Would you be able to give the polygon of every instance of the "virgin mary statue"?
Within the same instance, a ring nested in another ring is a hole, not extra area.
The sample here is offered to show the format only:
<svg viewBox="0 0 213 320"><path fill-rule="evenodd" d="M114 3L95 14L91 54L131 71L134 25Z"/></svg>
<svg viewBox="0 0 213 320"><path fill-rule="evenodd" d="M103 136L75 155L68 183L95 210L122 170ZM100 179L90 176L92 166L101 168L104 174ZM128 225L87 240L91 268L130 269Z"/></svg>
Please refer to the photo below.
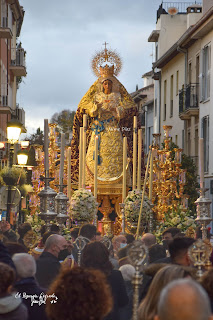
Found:
<svg viewBox="0 0 213 320"><path fill-rule="evenodd" d="M73 129L73 136L71 144L71 171L72 175L71 179L74 184L78 182L79 148L79 134L80 128L83 124L83 114L87 113L87 146L86 159L82 159L86 162L86 185L92 185L94 180L94 146L95 136L98 136L98 183L108 185L122 183L123 163L123 137L127 136L129 164L127 170L127 185L131 186L131 176L133 125L133 116L138 116L137 109L133 100L124 87L115 76L118 74L121 68L121 61L118 55L113 51L107 50L105 46L105 49L99 53L93 58L92 65L93 70L98 78L79 103L74 120ZM138 126L140 125L138 117ZM142 163L142 172L144 167Z"/></svg>

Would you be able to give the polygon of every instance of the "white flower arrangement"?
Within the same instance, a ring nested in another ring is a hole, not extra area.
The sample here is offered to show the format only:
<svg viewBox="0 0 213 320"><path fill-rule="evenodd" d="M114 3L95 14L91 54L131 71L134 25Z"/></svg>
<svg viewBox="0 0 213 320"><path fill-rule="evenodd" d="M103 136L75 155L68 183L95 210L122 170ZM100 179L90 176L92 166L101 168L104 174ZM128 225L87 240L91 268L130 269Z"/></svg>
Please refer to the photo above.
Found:
<svg viewBox="0 0 213 320"><path fill-rule="evenodd" d="M124 209L125 211L125 217L128 222L138 222L138 218L139 216L141 203L142 197L142 191L140 190L134 190L129 192L127 197L126 198L124 203L125 205ZM151 204L147 196L145 194L144 197L142 212L142 216L147 220L150 214L151 210Z"/></svg>
<svg viewBox="0 0 213 320"><path fill-rule="evenodd" d="M161 221L155 233L155 235L159 240L161 237L161 235L163 231L167 228L174 227L176 227L181 230L181 232L185 233L190 226L194 229L196 228L195 218L192 216L192 212L188 209L184 211L182 205L179 205L176 210L173 208L171 212L167 212L164 216L163 221Z"/></svg>
<svg viewBox="0 0 213 320"><path fill-rule="evenodd" d="M30 224L32 228L32 230L38 234L39 236L40 234L40 230L43 224L44 226L45 222L46 221L42 220L36 213L32 215L27 215L26 218L25 222Z"/></svg>
<svg viewBox="0 0 213 320"><path fill-rule="evenodd" d="M77 220L92 221L94 218L97 208L97 203L95 198L92 193L88 190L82 188L77 190L73 193L73 194L70 201L70 208L69 206L70 215L73 220Z"/></svg>

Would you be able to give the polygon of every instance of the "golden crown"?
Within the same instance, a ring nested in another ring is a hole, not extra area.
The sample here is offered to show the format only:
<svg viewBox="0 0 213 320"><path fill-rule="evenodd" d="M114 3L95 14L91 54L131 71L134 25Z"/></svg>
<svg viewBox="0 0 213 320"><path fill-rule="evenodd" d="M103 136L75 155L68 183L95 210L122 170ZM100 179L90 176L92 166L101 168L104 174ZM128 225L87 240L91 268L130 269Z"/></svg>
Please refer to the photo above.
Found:
<svg viewBox="0 0 213 320"><path fill-rule="evenodd" d="M103 66L105 67L100 66L99 71L100 69L100 76L104 78L108 77L112 77L114 73L114 65L111 66L111 67L107 65Z"/></svg>
<svg viewBox="0 0 213 320"><path fill-rule="evenodd" d="M119 73L122 67L122 62L120 57L115 51L109 50L106 47L106 41L105 44L105 49L95 54L95 55L92 60L92 69L94 73L97 77L109 77L115 75L116 77ZM111 66L105 63L108 62Z"/></svg>

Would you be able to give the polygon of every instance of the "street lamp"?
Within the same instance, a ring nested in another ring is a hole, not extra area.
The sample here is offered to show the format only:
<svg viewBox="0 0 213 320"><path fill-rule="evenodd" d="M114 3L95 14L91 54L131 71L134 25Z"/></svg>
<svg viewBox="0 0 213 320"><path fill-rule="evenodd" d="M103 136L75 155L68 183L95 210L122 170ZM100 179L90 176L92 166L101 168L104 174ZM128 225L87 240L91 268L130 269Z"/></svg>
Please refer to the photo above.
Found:
<svg viewBox="0 0 213 320"><path fill-rule="evenodd" d="M17 157L18 165L23 166L27 164L28 158L28 151L26 150L19 150L17 153Z"/></svg>
<svg viewBox="0 0 213 320"><path fill-rule="evenodd" d="M19 139L21 133L22 125L19 121L15 119L11 119L7 124L7 136L8 142L12 144L16 143Z"/></svg>
<svg viewBox="0 0 213 320"><path fill-rule="evenodd" d="M9 166L12 166L13 162L14 146L14 144L18 142L19 138L21 133L22 125L19 121L15 119L11 119L7 124L7 137L8 141L11 145L10 146L9 163Z"/></svg>
<svg viewBox="0 0 213 320"><path fill-rule="evenodd" d="M14 144L18 142L21 132L22 128L22 124L16 119L11 119L7 124L7 139L9 144L10 142L9 157L9 167L12 167L13 163L14 149ZM16 191L16 189L14 186L8 185L7 207L7 215L6 217L7 221L10 221L10 214L12 202L12 196L11 192L14 187Z"/></svg>

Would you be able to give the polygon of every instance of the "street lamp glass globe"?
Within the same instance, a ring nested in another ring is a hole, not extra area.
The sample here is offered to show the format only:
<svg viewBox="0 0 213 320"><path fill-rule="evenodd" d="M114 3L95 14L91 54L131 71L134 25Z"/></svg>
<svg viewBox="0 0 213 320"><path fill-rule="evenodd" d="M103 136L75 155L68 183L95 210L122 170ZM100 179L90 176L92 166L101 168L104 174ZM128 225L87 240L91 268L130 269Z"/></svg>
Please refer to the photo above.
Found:
<svg viewBox="0 0 213 320"><path fill-rule="evenodd" d="M28 160L28 152L24 150L20 150L22 151L18 151L17 154L17 160L19 165L26 165Z"/></svg>
<svg viewBox="0 0 213 320"><path fill-rule="evenodd" d="M7 124L7 137L8 141L12 144L16 143L19 139L21 132L22 125L21 124L18 120L14 119L11 119Z"/></svg>

